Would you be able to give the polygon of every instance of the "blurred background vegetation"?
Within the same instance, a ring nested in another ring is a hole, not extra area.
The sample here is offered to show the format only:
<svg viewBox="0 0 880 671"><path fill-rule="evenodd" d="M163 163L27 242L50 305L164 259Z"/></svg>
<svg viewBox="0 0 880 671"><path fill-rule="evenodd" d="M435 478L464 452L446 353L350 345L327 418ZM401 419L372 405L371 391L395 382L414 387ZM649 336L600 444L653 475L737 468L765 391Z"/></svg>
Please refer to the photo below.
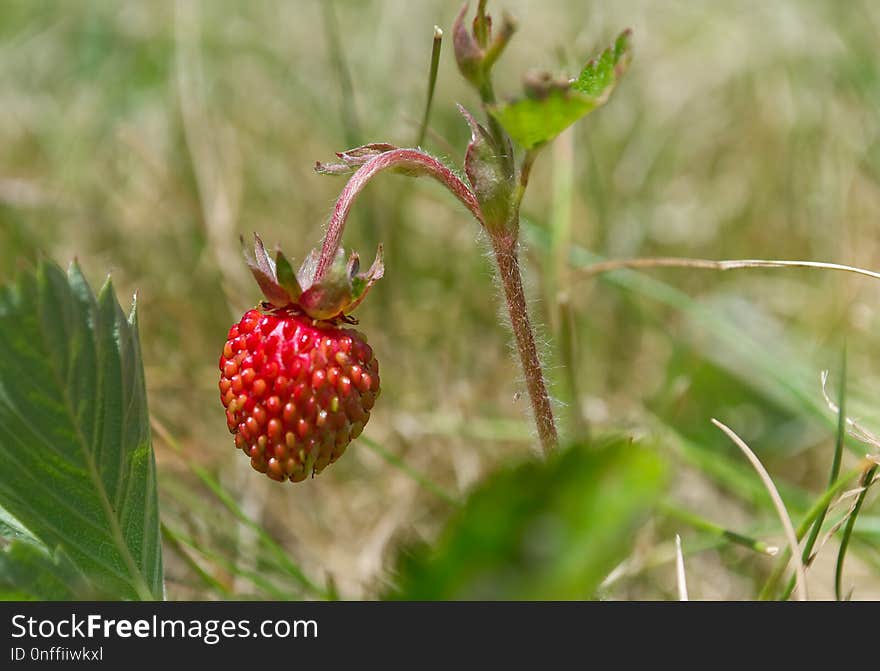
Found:
<svg viewBox="0 0 880 671"><path fill-rule="evenodd" d="M238 236L255 230L299 259L317 243L342 180L314 175L313 164L342 149L373 140L412 146L423 113L433 25L447 30L426 149L459 166L469 133L453 103L477 109L479 103L457 74L449 36L458 1L134 2L5 0L0 15L0 282L45 254L64 264L76 256L94 285L111 271L123 303L137 290L166 540L167 589L170 599L313 597L327 585L345 598L373 598L392 585L395 556L402 543L434 540L467 491L510 459L532 454L536 442L482 236L463 209L434 183L386 176L368 189L350 221L344 243L370 258L377 242L385 245L388 272L358 315L381 361L383 394L363 438L319 478L285 488L256 473L233 447L218 398L216 362L229 325L259 298L238 253ZM575 269L602 258L666 255L717 258L814 259L880 269L880 57L880 5L869 0L804 0L709 2L505 0L489 5L518 17L520 29L495 71L500 96L519 94L521 74L533 66L573 75L625 26L634 29L635 58L608 105L569 131L539 157L524 205L524 266L564 435L570 439L617 429L649 441L670 476L661 506L636 533L632 555L602 587L605 598L675 598L672 538L683 535L691 598L753 598L774 561L690 525L683 510L781 546L784 541L768 497L743 458L709 419L716 416L737 431L763 459L796 519L826 486L837 420L821 395L820 370L831 369L830 393L836 395L841 347L849 344L848 414L880 433L880 284L861 277L810 270L656 270L580 278ZM880 598L880 511L870 495L855 530L845 580L856 598ZM831 540L809 574L813 596L831 597L835 540ZM852 442L844 465L851 468L869 448Z"/></svg>

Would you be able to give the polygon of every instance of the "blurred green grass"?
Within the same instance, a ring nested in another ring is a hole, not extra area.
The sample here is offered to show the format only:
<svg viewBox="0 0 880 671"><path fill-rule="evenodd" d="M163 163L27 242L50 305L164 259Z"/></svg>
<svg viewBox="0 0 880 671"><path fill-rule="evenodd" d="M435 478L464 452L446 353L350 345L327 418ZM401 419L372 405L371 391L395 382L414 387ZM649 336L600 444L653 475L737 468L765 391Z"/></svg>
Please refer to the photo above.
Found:
<svg viewBox="0 0 880 671"><path fill-rule="evenodd" d="M870 0L709 3L626 1L618 2L491 2L519 17L520 29L497 69L496 87L502 96L518 93L520 74L534 65L572 73L625 25L635 30L635 60L613 100L539 157L524 206L528 284L562 418L571 438L583 424L658 434L676 476L670 497L728 526L781 538L772 509L754 476L708 418L731 424L766 462L793 510L802 512L824 486L833 447L835 418L822 401L819 371L835 367L844 339L850 355L848 408L866 426L880 432L880 285L865 279L803 270L703 271L661 270L578 281L564 266L602 257L666 255L729 258L817 259L880 269L880 62L876 48L880 8ZM157 436L164 520L214 559L195 554L207 571L236 595L267 595L242 573L279 583L282 595L297 589L251 527L219 514L223 507L187 468L186 459L208 470L316 583L329 576L343 597L379 594L401 533L432 539L451 512L450 505L362 444L317 480L284 489L256 475L232 448L216 393L216 358L230 322L258 299L237 255L238 235L255 230L299 259L316 243L342 181L314 176L311 166L352 141L414 142L422 112L433 24L449 30L458 2L334 1L339 43L355 97L345 102L321 2L38 2L7 0L0 22L0 281L45 253L63 263L76 255L95 284L110 270L121 293L138 291L151 412L183 448L178 454ZM434 184L388 177L372 185L351 220L344 243L369 257L378 241L385 244L388 272L358 316L382 362L383 394L366 435L445 491L460 495L514 454L525 455L534 442L482 238L464 212ZM708 599L753 597L771 564L735 547L716 547L687 558L691 593ZM476 108L475 96L459 81L448 38L443 50L427 149L457 164L468 136L453 102ZM876 502L868 497L847 568L857 599L880 595ZM610 597L664 598L674 593L674 575L668 564L616 583ZM702 538L660 516L639 535L636 556L649 556L679 531L696 546ZM185 563L169 558L169 595L178 599L215 594ZM831 595L827 567L817 563L813 593ZM569 295L570 313L559 312L559 291Z"/></svg>

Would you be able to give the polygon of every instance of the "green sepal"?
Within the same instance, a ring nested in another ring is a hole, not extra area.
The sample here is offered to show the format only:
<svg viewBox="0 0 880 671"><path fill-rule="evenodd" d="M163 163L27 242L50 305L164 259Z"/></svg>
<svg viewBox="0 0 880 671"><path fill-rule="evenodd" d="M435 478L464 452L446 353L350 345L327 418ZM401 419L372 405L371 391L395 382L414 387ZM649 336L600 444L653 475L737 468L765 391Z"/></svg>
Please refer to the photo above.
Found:
<svg viewBox="0 0 880 671"><path fill-rule="evenodd" d="M277 279L277 283L284 289L292 301L297 301L302 293L302 289L291 265L281 249L277 249L275 263Z"/></svg>
<svg viewBox="0 0 880 671"><path fill-rule="evenodd" d="M509 174L504 164L502 153L512 153L512 148L508 147L504 150L498 148L488 131L478 123L464 107L458 105L459 110L469 124L471 131L471 140L467 148L464 161L466 174L479 203L487 226L491 229L503 227L509 221L514 185L513 176Z"/></svg>
<svg viewBox="0 0 880 671"><path fill-rule="evenodd" d="M340 315L352 299L352 284L343 250L339 249L337 255L332 264L322 278L304 291L299 298L298 304L312 319L327 320Z"/></svg>
<svg viewBox="0 0 880 671"><path fill-rule="evenodd" d="M380 244L377 249L377 253L375 258L369 269L363 273L358 273L358 258L356 254L352 254L352 259L355 263L350 262L349 273L352 285L352 301L345 309L345 314L349 314L362 302L373 285L384 276L383 246Z"/></svg>

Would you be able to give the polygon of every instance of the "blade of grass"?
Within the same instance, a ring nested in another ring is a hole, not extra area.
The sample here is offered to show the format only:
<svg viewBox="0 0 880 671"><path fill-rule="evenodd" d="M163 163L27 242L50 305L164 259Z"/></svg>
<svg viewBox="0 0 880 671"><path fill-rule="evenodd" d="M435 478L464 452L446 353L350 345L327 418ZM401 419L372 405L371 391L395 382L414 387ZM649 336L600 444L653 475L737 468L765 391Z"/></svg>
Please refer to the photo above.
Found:
<svg viewBox="0 0 880 671"><path fill-rule="evenodd" d="M838 271L852 273L880 280L880 272L847 265L826 262L795 260L740 259L730 260L718 260L672 257L657 257L653 258L637 258L605 260L578 269L577 274L581 280L598 275L623 269L642 269L663 267L714 270L721 271L756 268L808 268Z"/></svg>
<svg viewBox="0 0 880 671"><path fill-rule="evenodd" d="M434 30L431 59L428 82L428 90L424 113L416 141L415 146L421 146L424 140L428 127L439 65L439 60L442 43L443 31L438 26L434 26Z"/></svg>
<svg viewBox="0 0 880 671"><path fill-rule="evenodd" d="M862 473L862 469L858 468L849 471L842 476L818 498L804 516L804 518L796 531L796 536L799 541L805 536L821 510L829 505L831 500L851 481ZM776 585L788 563L788 547L781 552L771 573L758 595L758 600L767 600L771 598Z"/></svg>
<svg viewBox="0 0 880 671"><path fill-rule="evenodd" d="M176 481L173 476L164 478L162 492L173 498L176 504L191 517L175 517L174 512L169 510L165 518L166 523L173 524L179 523L185 525L182 532L187 533L198 542L200 548L226 558L229 562L241 565L239 560L241 549L238 534L241 528L236 524L208 525L203 536L198 530L202 526L198 523L217 517L217 509L215 499L205 497L202 489L194 487L190 481ZM257 538L253 548L253 554L247 557L248 563L242 568L252 568L258 566L261 574L286 591L289 599L294 593L303 594L302 585L278 559ZM235 593L235 585L229 586Z"/></svg>
<svg viewBox="0 0 880 671"><path fill-rule="evenodd" d="M763 465L755 454L737 434L724 424L713 418L712 423L724 432L745 455L759 475L772 499L784 529L788 543L794 559L798 593L799 600L806 601L808 597L804 566L798 551L798 540L791 519L775 485Z"/></svg>
<svg viewBox="0 0 880 671"><path fill-rule="evenodd" d="M206 559L215 563L231 573L247 580L273 598L277 600L290 600L291 595L281 590L270 581L260 572L243 569L235 563L220 555L204 548L195 540L178 531L166 526L167 532L173 536L177 542L191 549Z"/></svg>
<svg viewBox="0 0 880 671"><path fill-rule="evenodd" d="M865 486L861 486L843 493L833 505L829 507L829 513L834 508L845 502L847 498L852 498L852 502L845 513L836 520L826 532L822 538L818 543L816 552L818 552L847 522L855 509L860 494L865 490ZM854 528L854 533L859 533Z"/></svg>
<svg viewBox="0 0 880 671"><path fill-rule="evenodd" d="M161 525L161 531L163 538L168 545L184 562L193 573L200 578L203 583L210 589L218 594L224 599L234 599L232 593L219 581L203 569L192 557L175 535L167 526L164 522Z"/></svg>
<svg viewBox="0 0 880 671"><path fill-rule="evenodd" d="M849 516L842 537L835 572L835 594L837 601L841 600L841 588L843 568L847 550L854 526L859 513L870 486L873 482L875 474L878 468L876 464L872 464L864 473L861 480L861 484L863 488L857 499L851 514Z"/></svg>
<svg viewBox="0 0 880 671"><path fill-rule="evenodd" d="M572 219L571 215L573 198L575 141L574 128L570 128L557 137L552 146L552 201L550 218L551 230L551 256L553 272L551 278L551 305L555 303L556 294L567 291L569 287L569 269L568 256L571 239Z"/></svg>
<svg viewBox="0 0 880 671"><path fill-rule="evenodd" d="M762 343L755 341L751 334L722 313L708 308L685 293L668 284L632 269L623 268L616 272L604 274L603 279L617 287L664 304L693 318L700 326L719 340L719 344L738 356L746 357L760 375L750 375L742 378L753 387L757 378L763 382L759 388L763 394L770 390L777 399L794 410L805 413L830 427L837 425L828 417L825 402L816 398L807 385L807 371L793 365L788 365ZM523 231L533 246L545 252L550 248L550 235L545 229L523 218ZM575 269L593 267L605 259L578 245L571 245L569 259ZM848 435L846 446L861 456L864 448Z"/></svg>
<svg viewBox="0 0 880 671"><path fill-rule="evenodd" d="M289 558L286 552L268 533L261 525L249 517L241 508L237 502L214 477L204 468L190 460L185 460L189 468L199 479L242 524L256 533L259 539L270 553L274 555L281 565L306 589L321 598L327 598L327 592L308 578L299 566ZM151 424L156 434L170 447L177 453L182 453L182 448L176 440L164 426L153 417Z"/></svg>
<svg viewBox="0 0 880 671"><path fill-rule="evenodd" d="M839 391L838 426L833 459L828 482L828 487L832 486L839 476L843 449L846 433L846 423L845 402L847 367L846 348L844 347L841 357L841 375ZM812 552L826 517L828 509L827 505L820 510L810 530L809 536L803 548L802 560L805 565L809 566L813 559ZM790 579L782 595L782 600L788 600L794 586L794 581Z"/></svg>
<svg viewBox="0 0 880 671"><path fill-rule="evenodd" d="M165 516L166 521L178 521L186 526L186 531L196 537L195 529L200 528L199 521L206 523L207 537L199 536L200 542L207 547L211 547L233 560L240 555L242 550L239 535L240 529L238 524L212 524L217 517L217 504L213 497L206 497L201 487L195 487L189 478L178 478L172 473L163 479L162 488L163 500L173 499L178 511L168 510ZM253 547L253 552L248 560L261 567L264 572L270 571L298 586L299 584L273 554L267 551L262 543L256 542Z"/></svg>
<svg viewBox="0 0 880 671"><path fill-rule="evenodd" d="M661 445L671 447L670 451L687 464L696 468L726 490L744 501L761 506L772 506L772 502L763 485L755 480L752 469L739 461L710 449L683 436L655 415L649 415L652 422L652 428L662 433L666 440L661 441ZM798 509L805 509L812 503L812 497L799 487L781 481L777 486L791 505Z"/></svg>
<svg viewBox="0 0 880 671"><path fill-rule="evenodd" d="M388 451L378 443L363 435L358 438L358 442L364 445L391 466L399 470L408 476L425 489L444 501L454 506L460 506L461 502L453 495L432 481L431 479L409 465L396 455Z"/></svg>
<svg viewBox="0 0 880 671"><path fill-rule="evenodd" d="M643 572L662 566L675 560L675 549L672 543L662 543L653 547L647 555L642 557L630 557L609 573L600 586L600 591L607 591L610 587L624 578L635 577ZM690 556L718 548L723 545L724 541L716 536L700 536L683 543L682 552L684 556Z"/></svg>
<svg viewBox="0 0 880 671"><path fill-rule="evenodd" d="M677 533L675 537L676 559L676 571L678 591L680 601L689 601L684 562L682 551L681 538Z"/></svg>
<svg viewBox="0 0 880 671"><path fill-rule="evenodd" d="M334 2L330 0L322 2L325 37L333 64L336 71L340 92L340 101L339 106L345 140L348 147L355 147L361 144L361 131L355 104L352 80L340 41L338 21L336 16Z"/></svg>
<svg viewBox="0 0 880 671"><path fill-rule="evenodd" d="M285 551L268 533L261 525L249 517L215 478L205 469L197 465L193 465L192 469L197 476L238 520L255 532L266 548L280 563L306 590L321 598L327 598L327 592L308 578L299 566L290 559Z"/></svg>
<svg viewBox="0 0 880 671"><path fill-rule="evenodd" d="M578 363L578 335L574 309L571 303L570 295L566 292L561 292L556 297L557 319L558 325L556 335L557 349L562 364L558 373L563 378L564 388L567 395L565 403L568 407L560 407L559 412L570 425L569 434L587 440L590 435L590 424L580 404L580 379ZM560 384L557 388L563 388Z"/></svg>
<svg viewBox="0 0 880 671"><path fill-rule="evenodd" d="M200 45L203 21L199 2L174 2L175 64L175 84L183 133L184 146L193 172L204 234L207 238L206 248L212 252L218 269L224 279L221 283L229 318L234 317L236 298L228 287L238 286L243 279L241 259L237 245L233 243L242 187L242 172L231 129L209 115L207 109L205 71Z"/></svg>
<svg viewBox="0 0 880 671"><path fill-rule="evenodd" d="M772 556L778 554L779 548L723 527L692 512L678 507L668 502L661 502L659 506L663 513L680 521L697 530L702 531L746 548L763 555Z"/></svg>
<svg viewBox="0 0 880 671"><path fill-rule="evenodd" d="M589 425L580 405L580 382L577 363L577 339L575 315L571 301L568 255L571 242L572 210L574 183L575 134L573 128L569 128L557 137L552 146L552 194L550 220L551 234L550 250L547 259L553 271L545 274L546 303L550 312L549 319L558 345L557 350L561 365L554 374L558 381L555 386L566 394L560 412L561 417L569 426L569 433L586 439L589 435Z"/></svg>
<svg viewBox="0 0 880 671"><path fill-rule="evenodd" d="M880 437L879 437L866 429L853 419L845 417L846 424L849 428L851 436L860 441L877 449L880 449ZM823 397L828 406L834 414L839 414L839 408L831 399L828 395L826 387L828 376L828 371L822 371L820 378Z"/></svg>

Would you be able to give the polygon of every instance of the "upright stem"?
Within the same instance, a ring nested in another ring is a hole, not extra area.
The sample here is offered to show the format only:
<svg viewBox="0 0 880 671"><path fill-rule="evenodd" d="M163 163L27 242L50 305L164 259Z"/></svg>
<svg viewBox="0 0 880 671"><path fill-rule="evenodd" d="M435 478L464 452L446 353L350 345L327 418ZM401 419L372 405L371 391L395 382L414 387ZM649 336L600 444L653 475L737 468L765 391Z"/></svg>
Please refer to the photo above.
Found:
<svg viewBox="0 0 880 671"><path fill-rule="evenodd" d="M428 127L436 82L438 73L440 52L443 35L443 31L437 26L435 26L432 47L431 63L429 73L427 98L423 116L418 135L416 145L419 146L423 143Z"/></svg>
<svg viewBox="0 0 880 671"><path fill-rule="evenodd" d="M558 446L558 438L550 398L548 394L529 316L521 279L516 238L502 233L492 236L492 244L504 292L511 324L524 374L541 445L547 455Z"/></svg>

